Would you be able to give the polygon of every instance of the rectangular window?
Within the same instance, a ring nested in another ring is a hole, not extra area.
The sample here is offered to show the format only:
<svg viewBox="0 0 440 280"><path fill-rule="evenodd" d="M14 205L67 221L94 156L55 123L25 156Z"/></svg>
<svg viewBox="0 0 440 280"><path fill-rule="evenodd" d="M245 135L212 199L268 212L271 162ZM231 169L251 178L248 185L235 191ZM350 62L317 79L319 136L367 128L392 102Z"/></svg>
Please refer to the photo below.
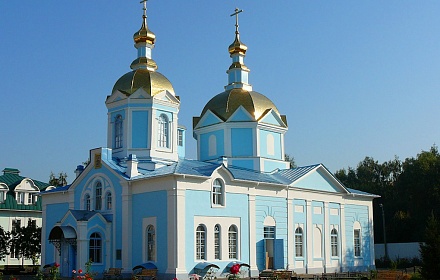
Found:
<svg viewBox="0 0 440 280"><path fill-rule="evenodd" d="M20 258L20 254L19 249L15 247L12 245L10 249L10 252L11 258ZM12 233L14 233L21 228L21 220L12 220Z"/></svg>
<svg viewBox="0 0 440 280"><path fill-rule="evenodd" d="M269 227L264 227L264 239L274 239L275 237L275 227L271 226L267 226Z"/></svg>
<svg viewBox="0 0 440 280"><path fill-rule="evenodd" d="M0 203L4 203L5 199L5 192L4 191L0 191Z"/></svg>
<svg viewBox="0 0 440 280"><path fill-rule="evenodd" d="M360 231L359 229L355 229L354 232L354 253L356 257L360 257L361 255L361 248L360 235Z"/></svg>
<svg viewBox="0 0 440 280"><path fill-rule="evenodd" d="M295 256L298 257L303 257L303 233L302 228L298 227L295 232Z"/></svg>
<svg viewBox="0 0 440 280"><path fill-rule="evenodd" d="M229 259L237 259L237 232L235 228L230 227L228 235L229 251Z"/></svg>
<svg viewBox="0 0 440 280"><path fill-rule="evenodd" d="M204 230L198 229L196 233L196 259L199 260L204 260L205 258L205 234Z"/></svg>
<svg viewBox="0 0 440 280"><path fill-rule="evenodd" d="M29 193L28 194L27 193L28 197L27 203L29 204L33 204L33 194Z"/></svg>
<svg viewBox="0 0 440 280"><path fill-rule="evenodd" d="M338 255L338 240L337 235L333 235L332 233L331 238L331 253L333 257L337 257Z"/></svg>
<svg viewBox="0 0 440 280"><path fill-rule="evenodd" d="M24 204L25 202L25 193L21 192L17 192L16 195L16 199L18 204Z"/></svg>
<svg viewBox="0 0 440 280"><path fill-rule="evenodd" d="M183 146L183 132L182 130L178 130L178 146Z"/></svg>
<svg viewBox="0 0 440 280"><path fill-rule="evenodd" d="M214 249L215 255L215 259L220 259L220 234L217 230L214 235L215 248Z"/></svg>

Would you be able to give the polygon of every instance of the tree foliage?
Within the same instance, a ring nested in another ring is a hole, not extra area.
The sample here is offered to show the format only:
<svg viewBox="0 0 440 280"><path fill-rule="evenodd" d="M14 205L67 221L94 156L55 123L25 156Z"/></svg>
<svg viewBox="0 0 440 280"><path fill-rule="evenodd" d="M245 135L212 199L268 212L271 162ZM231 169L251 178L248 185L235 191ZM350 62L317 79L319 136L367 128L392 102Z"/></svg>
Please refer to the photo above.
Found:
<svg viewBox="0 0 440 280"><path fill-rule="evenodd" d="M294 156L288 155L290 154L285 154L285 161L291 162L290 163L290 168L295 168L297 167Z"/></svg>
<svg viewBox="0 0 440 280"><path fill-rule="evenodd" d="M34 224L29 220L27 227L20 227L13 230L10 234L9 243L9 247L21 256L25 258L34 260L38 258L40 254L41 250L41 227L39 227Z"/></svg>
<svg viewBox="0 0 440 280"><path fill-rule="evenodd" d="M431 215L428 219L427 225L425 231L425 242L420 244L420 250L422 261L422 268L421 273L424 279L431 280L439 279L440 271L440 222L436 218L432 212Z"/></svg>
<svg viewBox="0 0 440 280"><path fill-rule="evenodd" d="M415 157L408 158L403 161L396 157L392 160L381 163L368 156L355 167L346 169L339 170L334 174L345 186L382 196L373 201L375 228L375 242L383 242L382 214L379 205L383 203L386 226L386 234L388 242L416 242L423 241L426 221L432 211L436 215L440 216L440 173L440 155L435 145L428 151L423 151Z"/></svg>
<svg viewBox="0 0 440 280"><path fill-rule="evenodd" d="M53 172L51 172L49 180L49 185L57 187L62 186L66 186L67 184L67 174L62 172L60 172L57 178Z"/></svg>
<svg viewBox="0 0 440 280"><path fill-rule="evenodd" d="M9 232L6 232L0 225L0 260L4 260L5 257L8 253L9 255L9 246L8 242L9 238Z"/></svg>

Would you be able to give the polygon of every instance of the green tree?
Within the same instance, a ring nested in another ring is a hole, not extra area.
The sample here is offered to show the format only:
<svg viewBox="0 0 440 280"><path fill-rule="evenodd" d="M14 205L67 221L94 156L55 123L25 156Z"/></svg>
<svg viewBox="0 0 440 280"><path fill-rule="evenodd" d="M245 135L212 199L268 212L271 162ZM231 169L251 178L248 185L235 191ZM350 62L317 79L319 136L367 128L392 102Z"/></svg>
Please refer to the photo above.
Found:
<svg viewBox="0 0 440 280"><path fill-rule="evenodd" d="M292 156L288 154L285 154L285 161L291 162L290 163L290 168L296 168L297 166L295 162L295 158Z"/></svg>
<svg viewBox="0 0 440 280"><path fill-rule="evenodd" d="M9 245L11 249L18 255L22 256L22 263L25 258L28 259L36 260L39 256L41 251L41 227L37 227L36 224L29 220L27 227L21 227L13 229L10 234Z"/></svg>
<svg viewBox="0 0 440 280"><path fill-rule="evenodd" d="M5 256L9 254L9 246L8 242L9 238L9 232L6 232L0 225L0 260L4 260Z"/></svg>
<svg viewBox="0 0 440 280"><path fill-rule="evenodd" d="M424 279L431 280L435 280L439 278L440 272L440 224L432 212L431 215L428 219L427 225L425 231L425 242L420 244L420 250L422 261L422 266L421 273Z"/></svg>
<svg viewBox="0 0 440 280"><path fill-rule="evenodd" d="M51 172L49 180L49 184L52 186L58 187L61 186L66 186L67 184L67 174L62 172L60 172L57 178L53 172Z"/></svg>

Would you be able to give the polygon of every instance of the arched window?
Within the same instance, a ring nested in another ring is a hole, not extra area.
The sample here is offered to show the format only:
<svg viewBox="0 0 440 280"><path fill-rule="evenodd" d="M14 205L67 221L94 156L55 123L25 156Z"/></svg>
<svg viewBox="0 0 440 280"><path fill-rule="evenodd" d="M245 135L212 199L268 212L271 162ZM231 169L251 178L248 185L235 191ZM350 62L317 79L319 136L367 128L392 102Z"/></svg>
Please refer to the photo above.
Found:
<svg viewBox="0 0 440 280"><path fill-rule="evenodd" d="M169 135L169 125L168 118L165 114L161 114L158 119L158 147L169 148L169 139L168 141Z"/></svg>
<svg viewBox="0 0 440 280"><path fill-rule="evenodd" d="M94 263L101 263L102 261L102 239L100 234L96 232L95 232L91 234L89 242L89 259Z"/></svg>
<svg viewBox="0 0 440 280"><path fill-rule="evenodd" d="M85 210L86 210L90 211L91 209L91 203L90 196L91 195L87 194L85 196L84 202L84 206Z"/></svg>
<svg viewBox="0 0 440 280"><path fill-rule="evenodd" d="M97 182L95 186L95 210L101 210L102 208L102 184L101 182Z"/></svg>
<svg viewBox="0 0 440 280"><path fill-rule="evenodd" d="M221 245L221 238L220 229L220 225L216 224L214 228L214 251L215 259L221 259L221 249L220 251Z"/></svg>
<svg viewBox="0 0 440 280"><path fill-rule="evenodd" d="M205 255L206 249L206 233L205 228L203 225L199 225L196 230L196 259L199 260L204 260L206 259Z"/></svg>
<svg viewBox="0 0 440 280"><path fill-rule="evenodd" d="M319 226L317 226L313 228L313 257L316 258L322 258L323 253L321 252L323 251L322 244L322 232Z"/></svg>
<svg viewBox="0 0 440 280"><path fill-rule="evenodd" d="M338 255L338 233L336 229L334 227L331 231L331 256L333 257L337 257Z"/></svg>
<svg viewBox="0 0 440 280"><path fill-rule="evenodd" d="M360 257L361 255L361 226L359 222L355 222L353 227L354 245L354 253L355 257Z"/></svg>
<svg viewBox="0 0 440 280"><path fill-rule="evenodd" d="M147 247L147 261L155 261L156 250L155 239L155 229L153 225L148 225L147 228L146 233L147 243L146 241Z"/></svg>
<svg viewBox="0 0 440 280"><path fill-rule="evenodd" d="M295 231L295 256L298 257L303 257L303 231L301 227L297 227Z"/></svg>
<svg viewBox="0 0 440 280"><path fill-rule="evenodd" d="M238 247L237 245L238 231L235 225L231 225L228 231L229 259L237 259L238 255L237 249Z"/></svg>
<svg viewBox="0 0 440 280"><path fill-rule="evenodd" d="M216 137L215 135L210 135L208 141L208 149L209 147L208 154L210 156L215 156L217 154L217 150Z"/></svg>
<svg viewBox="0 0 440 280"><path fill-rule="evenodd" d="M110 192L107 192L106 197L106 210L111 210L112 208L112 196Z"/></svg>
<svg viewBox="0 0 440 280"><path fill-rule="evenodd" d="M223 185L220 179L215 179L213 184L212 191L212 204L215 205L223 205Z"/></svg>
<svg viewBox="0 0 440 280"><path fill-rule="evenodd" d="M267 154L270 155L274 155L275 153L274 140L274 136L272 134L268 134L266 138L267 143L266 144L267 150Z"/></svg>
<svg viewBox="0 0 440 280"><path fill-rule="evenodd" d="M121 114L116 117L115 124L115 140L114 147L115 149L122 148L123 144L123 122Z"/></svg>

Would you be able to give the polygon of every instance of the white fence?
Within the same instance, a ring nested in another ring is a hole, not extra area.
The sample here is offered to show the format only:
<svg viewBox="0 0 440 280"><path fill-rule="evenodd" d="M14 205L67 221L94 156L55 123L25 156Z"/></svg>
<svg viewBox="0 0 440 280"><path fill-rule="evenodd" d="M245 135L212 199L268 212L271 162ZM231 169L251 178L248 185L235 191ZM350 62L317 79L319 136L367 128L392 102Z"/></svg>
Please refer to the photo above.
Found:
<svg viewBox="0 0 440 280"><path fill-rule="evenodd" d="M406 259L419 258L420 260L420 253L419 249L420 247L418 242L414 242L410 243L387 243L388 253L390 259L395 260L398 258L408 258ZM385 256L385 249L384 244L375 244L375 258L378 259Z"/></svg>

